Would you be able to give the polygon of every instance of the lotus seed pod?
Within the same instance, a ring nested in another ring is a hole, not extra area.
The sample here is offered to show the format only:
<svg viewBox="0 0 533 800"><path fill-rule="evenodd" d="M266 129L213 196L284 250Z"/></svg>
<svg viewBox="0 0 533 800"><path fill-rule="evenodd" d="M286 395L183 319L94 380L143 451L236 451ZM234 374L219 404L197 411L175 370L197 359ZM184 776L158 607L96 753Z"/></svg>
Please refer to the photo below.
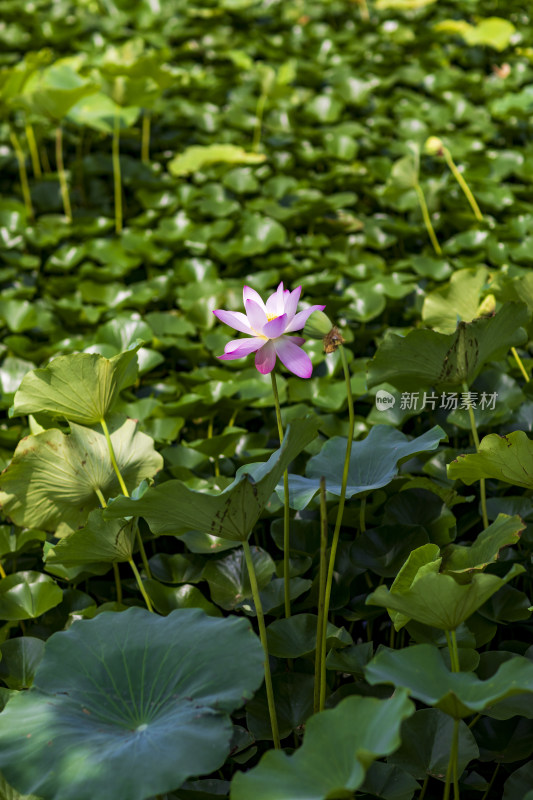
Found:
<svg viewBox="0 0 533 800"><path fill-rule="evenodd" d="M326 314L322 311L316 311L308 318L303 331L304 338L322 339L329 334L333 327L332 323Z"/></svg>

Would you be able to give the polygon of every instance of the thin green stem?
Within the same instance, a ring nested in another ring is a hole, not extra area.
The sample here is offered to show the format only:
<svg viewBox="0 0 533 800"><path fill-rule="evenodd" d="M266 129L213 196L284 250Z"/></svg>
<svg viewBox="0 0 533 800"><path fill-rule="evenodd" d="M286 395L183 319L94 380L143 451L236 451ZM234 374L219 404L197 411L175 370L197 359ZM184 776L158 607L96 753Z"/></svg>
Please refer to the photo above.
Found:
<svg viewBox="0 0 533 800"><path fill-rule="evenodd" d="M424 800L424 799L429 781L429 775L426 775L421 791L418 797L418 800Z"/></svg>
<svg viewBox="0 0 533 800"><path fill-rule="evenodd" d="M320 514L321 528L319 573L318 606L317 633L315 656L314 709L315 713L319 711L321 691L321 681L323 672L322 667L322 640L324 633L324 626L323 626L325 603L326 569L326 554L328 539L328 530L326 496L326 485L325 478L321 478L320 483Z"/></svg>
<svg viewBox="0 0 533 800"><path fill-rule="evenodd" d="M1 562L0 563L0 578L7 578L6 573Z"/></svg>
<svg viewBox="0 0 533 800"><path fill-rule="evenodd" d="M450 631L450 637L453 656L454 661L453 662L454 666L451 668L455 672L460 672L460 665L459 654L455 629Z"/></svg>
<svg viewBox="0 0 533 800"><path fill-rule="evenodd" d="M417 182L414 187L417 195L423 218L428 234L437 255L442 255L442 251L434 230L429 213L427 205L423 191L420 185Z"/></svg>
<svg viewBox="0 0 533 800"><path fill-rule="evenodd" d="M481 799L482 800L488 800L492 787L502 762L498 762L493 772L490 782Z"/></svg>
<svg viewBox="0 0 533 800"><path fill-rule="evenodd" d="M265 676L265 685L273 739L275 748L280 749L280 740L278 728L276 711L269 660L267 638L262 605L250 546L248 541L243 541L243 548L249 576L253 599L256 610L260 638L263 648L265 656L264 666Z"/></svg>
<svg viewBox="0 0 533 800"><path fill-rule="evenodd" d="M117 602L120 603L122 602L122 589L118 564L114 562L113 565L113 569L116 588L117 598ZM104 496L100 489L95 487L95 492L101 504L102 508L106 508L107 504Z"/></svg>
<svg viewBox="0 0 533 800"><path fill-rule="evenodd" d="M523 375L527 383L530 382L530 378L517 351L515 347L511 347L511 351L519 368Z"/></svg>
<svg viewBox="0 0 533 800"><path fill-rule="evenodd" d="M112 143L112 160L114 184L115 218L115 230L118 235L122 230L123 211L122 208L122 189L121 178L120 155L120 116L115 113Z"/></svg>
<svg viewBox="0 0 533 800"><path fill-rule="evenodd" d="M481 712L480 714L479 712L468 725L468 727L469 729L473 727L479 720L482 716Z"/></svg>
<svg viewBox="0 0 533 800"><path fill-rule="evenodd" d="M26 137L28 144L33 170L35 178L39 179L42 177L42 173L37 143L32 124L26 121L25 126Z"/></svg>
<svg viewBox="0 0 533 800"><path fill-rule="evenodd" d="M489 526L486 501L486 497L485 478L480 478L480 494L482 510L483 527L485 529ZM480 442L477 430L474 413L471 403L467 401L468 411L470 422L472 435L476 451L479 452ZM463 393L468 394L469 390L466 382L463 382Z"/></svg>
<svg viewBox="0 0 533 800"><path fill-rule="evenodd" d="M366 504L366 496L361 499L360 509L360 513L359 517L360 521L360 533L364 533L366 530L366 522L365 518Z"/></svg>
<svg viewBox="0 0 533 800"><path fill-rule="evenodd" d="M468 201L473 211L475 216L478 221L483 221L484 218L474 197L466 181L454 162L450 152L447 147L443 147L442 151L444 158L454 177L460 186Z"/></svg>
<svg viewBox="0 0 533 800"><path fill-rule="evenodd" d="M64 166L63 155L63 136L60 124L56 129L55 148L57 171L60 185L60 189L63 205L65 215L70 223L72 221L72 212L66 174Z"/></svg>
<svg viewBox="0 0 533 800"><path fill-rule="evenodd" d="M9 133L11 142L15 151L19 172L19 176L23 198L27 213L29 218L33 220L34 214L26 168L24 154L17 136L11 129Z"/></svg>
<svg viewBox="0 0 533 800"><path fill-rule="evenodd" d="M454 790L454 800L460 800L459 793L457 775L458 737L459 739L459 720L454 720L454 727L452 737L452 743L447 770L443 796L443 800L449 800L452 781L453 778Z"/></svg>
<svg viewBox="0 0 533 800"><path fill-rule="evenodd" d="M104 418L100 418L100 422L106 439L111 462L122 492L126 498L130 496L117 462L111 438L107 424ZM137 524L136 529L136 536L144 568L148 577L151 578L151 573L141 535Z"/></svg>
<svg viewBox="0 0 533 800"><path fill-rule="evenodd" d="M151 120L151 116L149 112L145 110L143 114L142 121L141 157L142 162L146 164L150 163L150 157L149 153L150 149Z"/></svg>
<svg viewBox="0 0 533 800"><path fill-rule="evenodd" d="M95 488L95 493L97 496L102 507L102 508L106 508L107 504L104 496L100 489L98 488L99 487Z"/></svg>
<svg viewBox="0 0 533 800"><path fill-rule="evenodd" d="M284 493L284 534L283 539L284 545L284 563L283 567L284 581L284 597L285 617L289 618L291 614L290 585L290 516L289 493L288 471L286 469L283 475ZM280 404L276 378L274 370L271 371L271 377L280 446L283 439L283 429Z"/></svg>
<svg viewBox="0 0 533 800"><path fill-rule="evenodd" d="M40 156L42 163L44 172L47 174L51 174L52 170L48 156L48 153L45 145L41 143L40 150Z"/></svg>
<svg viewBox="0 0 533 800"><path fill-rule="evenodd" d="M342 343L339 347L344 372L348 403L349 425L349 430L342 476L341 491L331 546L325 592L321 666L322 664L320 710L323 710L325 705L325 692L326 688L325 669L327 634L327 628L336 554L339 540L344 509L349 468L355 424L355 418L349 368L344 348Z"/></svg>
<svg viewBox="0 0 533 800"><path fill-rule="evenodd" d="M113 565L113 569L116 589L117 599L117 603L122 603L122 588L118 563L114 562Z"/></svg>
<svg viewBox="0 0 533 800"><path fill-rule="evenodd" d="M256 121L253 138L252 149L254 151L258 151L261 139L262 127L264 113L266 102L268 98L268 94L262 92L258 100L256 108Z"/></svg>
<svg viewBox="0 0 533 800"><path fill-rule="evenodd" d="M145 601L148 610L153 613L153 608L149 597L144 587L141 577L135 564L133 559L129 559L129 563L135 576L138 586Z"/></svg>

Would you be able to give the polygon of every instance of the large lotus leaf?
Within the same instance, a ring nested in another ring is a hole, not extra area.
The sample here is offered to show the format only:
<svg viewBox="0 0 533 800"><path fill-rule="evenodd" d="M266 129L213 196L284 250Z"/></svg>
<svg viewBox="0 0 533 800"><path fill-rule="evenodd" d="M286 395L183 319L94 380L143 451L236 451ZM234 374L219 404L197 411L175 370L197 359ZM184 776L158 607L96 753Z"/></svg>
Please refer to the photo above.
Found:
<svg viewBox="0 0 533 800"><path fill-rule="evenodd" d="M84 525L91 510L99 506L100 502L96 494L96 488L107 498L121 492L110 458L105 436L100 430L91 429L71 423L71 434L66 434L55 428L24 438L19 444L10 464L0 477L0 502L5 513L18 525L53 531L61 525L62 533ZM130 492L145 478L151 477L163 466L163 458L154 450L152 438L136 430L137 423L129 418L119 427L111 431L111 439L119 468Z"/></svg>
<svg viewBox="0 0 533 800"><path fill-rule="evenodd" d="M0 645L0 677L8 688L16 690L27 689L31 687L37 667L41 660L44 649L44 642L40 639L29 636L23 636L9 639Z"/></svg>
<svg viewBox="0 0 533 800"><path fill-rule="evenodd" d="M180 177L202 169L218 163L231 164L256 164L265 161L265 155L246 151L242 148L231 144L213 144L206 146L194 146L187 148L185 152L174 157L168 164L168 169L173 176Z"/></svg>
<svg viewBox="0 0 533 800"><path fill-rule="evenodd" d="M14 695L0 715L0 766L9 782L22 792L34 793L47 800L140 800L178 788L189 776L209 773L221 767L229 753L232 728L229 713L243 704L262 683L264 651L246 621L238 618L214 619L198 609L181 609L161 618L139 608L131 608L119 614L104 612L92 620L75 622L66 632L58 632L49 638L31 690Z"/></svg>
<svg viewBox="0 0 533 800"><path fill-rule="evenodd" d="M179 480L171 480L148 490L138 499L118 498L111 503L106 511L106 517L143 516L154 533L175 535L191 530L199 530L231 541L246 541L252 529L270 498L287 465L316 437L317 421L310 418L294 421L288 426L281 446L267 461L241 467L237 472L235 480L223 491L217 494L210 494L190 489Z"/></svg>
<svg viewBox="0 0 533 800"><path fill-rule="evenodd" d="M514 656L502 664L494 675L486 680L482 680L472 672L450 672L437 648L426 643L399 650L382 649L365 668L366 678L371 685L386 683L409 690L411 695L429 706L433 706L456 718L463 718L474 713L487 712L496 704L510 697L533 693L533 662L523 656ZM516 709L511 709L508 715L501 718L508 718L516 714Z"/></svg>
<svg viewBox="0 0 533 800"><path fill-rule="evenodd" d="M440 549L436 544L428 543L413 549L396 576L390 588L390 592L394 594L404 594L410 590L416 581L428 573L438 573L441 565ZM411 620L409 616L389 607L388 612L397 631Z"/></svg>
<svg viewBox="0 0 533 800"><path fill-rule="evenodd" d="M237 773L231 787L231 800L324 800L328 798L349 798L363 783L366 772L374 760L394 752L400 744L400 728L402 721L414 713L414 705L408 700L405 692L397 691L391 699L383 700L367 697L347 697L334 708L312 716L307 722L304 743L291 757L279 751L270 751L261 760L257 767L245 773Z"/></svg>
<svg viewBox="0 0 533 800"><path fill-rule="evenodd" d="M453 273L448 284L433 291L426 295L422 309L422 318L425 324L442 333L450 334L455 332L458 320L469 322L479 316L479 309L482 291L488 278L488 270L484 267L479 267L475 269L463 269Z"/></svg>
<svg viewBox="0 0 533 800"><path fill-rule="evenodd" d="M527 340L526 331L521 327L528 322L529 314L526 305L519 303L508 303L493 317L479 319L472 322L460 322L455 333L444 334L429 330L414 330L404 337L397 334L391 334L385 338L369 365L368 374L368 388L384 383L389 383L400 389L419 390L421 386L457 386L466 381L469 386L479 373L485 363L505 354L510 347L522 344Z"/></svg>
<svg viewBox="0 0 533 800"><path fill-rule="evenodd" d="M377 425L372 427L367 437L361 441L354 441L352 446L346 494L347 498L366 493L385 486L398 474L400 464L413 456L437 449L441 440L447 438L446 433L439 426L435 426L430 430L418 437L411 439L400 431L388 425ZM341 493L343 468L347 441L344 437L334 436L324 444L319 454L309 459L306 469L306 477L295 475L289 475L290 502L291 507L300 510L306 507L319 490L321 477L325 477L327 491L338 497ZM276 487L277 495L283 500L283 485Z"/></svg>
<svg viewBox="0 0 533 800"><path fill-rule="evenodd" d="M36 618L58 605L62 601L63 592L51 577L42 573L34 571L12 573L0 581L0 620L13 620L17 621Z"/></svg>
<svg viewBox="0 0 533 800"><path fill-rule="evenodd" d="M417 779L422 780L429 776L444 781L450 756L451 745L453 737L453 720L439 709L428 708L419 710L411 717L405 721L402 727L402 746L388 758L388 763L402 767ZM459 724L458 774L461 775L469 762L479 757L479 749L472 733L464 722Z"/></svg>
<svg viewBox="0 0 533 800"><path fill-rule="evenodd" d="M524 566L515 563L503 579L496 575L484 573L474 573L471 582L467 584L460 584L452 576L434 572L428 572L413 582L408 590L400 594L389 590L384 586L379 586L367 599L367 604L380 606L397 611L418 622L444 630L454 630L477 610L494 594L508 582L524 571Z"/></svg>
<svg viewBox="0 0 533 800"><path fill-rule="evenodd" d="M499 17L489 17L478 21L474 26L464 20L446 19L434 25L434 30L444 33L448 33L461 36L469 46L486 45L500 51L506 49L509 45L516 28L510 21Z"/></svg>
<svg viewBox="0 0 533 800"><path fill-rule="evenodd" d="M56 122L64 118L72 106L82 98L97 91L98 85L91 80L81 77L76 70L81 60L74 58L66 58L57 61L49 67L41 71L33 73L25 85L21 101L26 106L32 111L49 117Z"/></svg>
<svg viewBox="0 0 533 800"><path fill-rule="evenodd" d="M86 425L92 425L104 419L117 399L120 390L136 379L136 353L140 344L110 359L96 354L79 353L56 357L45 369L37 369L25 375L15 396L13 407L13 415L41 413L46 412L56 417L64 417L70 421Z"/></svg>
<svg viewBox="0 0 533 800"><path fill-rule="evenodd" d="M524 431L520 430L501 436L497 434L491 434L483 438L477 453L458 456L447 468L448 477L461 480L468 485L478 481L483 478L491 478L529 489L533 489L533 443Z"/></svg>
<svg viewBox="0 0 533 800"><path fill-rule="evenodd" d="M50 565L59 564L68 567L97 563L118 563L131 561L133 555L136 532L134 520L127 521L122 519L104 520L101 509L96 509L89 514L86 526L61 539L57 545L48 549L45 558L45 564Z"/></svg>
<svg viewBox="0 0 533 800"><path fill-rule="evenodd" d="M104 93L98 92L81 99L69 110L68 119L81 126L86 125L95 130L109 134L113 133L117 121L120 129L126 129L134 125L140 112L140 106L120 106Z"/></svg>
<svg viewBox="0 0 533 800"><path fill-rule="evenodd" d="M519 516L510 516L500 513L497 518L490 526L480 533L474 542L468 547L460 545L452 544L445 550L442 568L445 573L457 573L477 571L484 569L488 564L498 560L500 548L516 543L520 538L521 531L525 529L525 524Z"/></svg>

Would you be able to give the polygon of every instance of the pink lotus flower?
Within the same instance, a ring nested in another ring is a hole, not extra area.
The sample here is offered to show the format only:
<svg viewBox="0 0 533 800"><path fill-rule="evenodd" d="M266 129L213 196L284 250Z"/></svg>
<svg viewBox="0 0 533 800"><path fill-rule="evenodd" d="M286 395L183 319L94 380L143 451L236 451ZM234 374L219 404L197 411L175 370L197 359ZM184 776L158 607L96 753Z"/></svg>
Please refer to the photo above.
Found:
<svg viewBox="0 0 533 800"><path fill-rule="evenodd" d="M213 312L220 321L246 334L252 338L230 341L225 347L224 354L217 357L223 360L232 360L244 357L255 351L255 365L261 374L268 374L273 370L278 356L287 369L302 378L309 378L312 373L311 360L301 347L305 339L301 337L289 337L285 334L302 329L310 315L315 311L324 309L325 305L314 305L297 313L296 309L301 293L301 286L292 291L285 290L282 281L276 290L265 303L254 289L245 286L243 290L243 299L246 313L218 310Z"/></svg>

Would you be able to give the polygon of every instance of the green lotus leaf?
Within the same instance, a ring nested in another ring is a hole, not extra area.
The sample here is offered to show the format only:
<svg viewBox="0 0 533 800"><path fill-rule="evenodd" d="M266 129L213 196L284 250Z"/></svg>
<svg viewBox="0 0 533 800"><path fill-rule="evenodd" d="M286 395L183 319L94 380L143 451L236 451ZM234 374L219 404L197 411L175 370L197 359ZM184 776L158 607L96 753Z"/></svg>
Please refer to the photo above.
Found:
<svg viewBox="0 0 533 800"><path fill-rule="evenodd" d="M58 544L46 551L45 562L48 566L58 564L69 567L99 563L116 563L129 562L133 556L136 532L134 520L127 521L122 519L104 520L102 516L102 509L96 509L89 514L86 525L82 528L61 539Z"/></svg>
<svg viewBox="0 0 533 800"><path fill-rule="evenodd" d="M294 731L304 725L313 712L314 686L314 675L294 672L284 672L272 676L273 687L279 731L282 739L288 736ZM268 700L264 684L251 701L246 704L246 718L247 726L255 739L266 740L272 740L272 732L268 707Z"/></svg>
<svg viewBox="0 0 533 800"><path fill-rule="evenodd" d="M90 128L104 133L113 134L116 119L120 129L127 129L134 125L140 113L140 106L135 105L127 106L118 105L108 96L100 91L80 99L69 111L68 116L69 120L81 126L86 125Z"/></svg>
<svg viewBox="0 0 533 800"><path fill-rule="evenodd" d="M496 575L484 573L474 573L471 582L467 584L460 584L452 576L431 571L414 580L408 590L401 593L390 590L383 585L367 597L367 604L381 606L398 612L418 622L444 630L454 630L467 619L495 593L516 576L524 572L524 566L515 563L503 579ZM401 627L406 620L402 620L396 627Z"/></svg>
<svg viewBox="0 0 533 800"><path fill-rule="evenodd" d="M452 479L459 479L468 485L478 481L482 478L491 478L529 489L533 489L533 443L524 431L519 430L500 437L498 434L490 434L482 439L477 453L458 456L447 468L448 477Z"/></svg>
<svg viewBox="0 0 533 800"><path fill-rule="evenodd" d="M58 122L64 118L75 103L98 90L98 85L92 81L79 75L77 70L81 62L80 58L62 58L42 71L34 72L25 84L21 102L33 112L50 117L53 121Z"/></svg>
<svg viewBox="0 0 533 800"><path fill-rule="evenodd" d="M290 757L280 751L269 751L261 760L258 766L245 773L238 773L232 781L230 800L289 800L326 800L330 798L349 798L363 783L367 770L376 759L394 752L400 744L400 727L403 721L414 713L414 706L403 691L398 691L388 700L352 696L341 701L335 708L312 716L308 721L303 745Z"/></svg>
<svg viewBox="0 0 533 800"><path fill-rule="evenodd" d="M25 438L19 443L9 467L0 475L0 502L4 512L18 525L65 533L84 525L90 512L100 505L96 490L108 498L121 492L110 458L105 436L100 430L87 428L71 423L71 431L68 435L55 428ZM119 468L129 491L133 490L142 480L153 476L163 466L163 459L153 448L153 439L136 430L138 424L129 418L118 427L111 426L111 439Z"/></svg>
<svg viewBox="0 0 533 800"><path fill-rule="evenodd" d="M44 641L30 636L23 636L17 638L9 639L0 645L0 677L8 688L16 690L27 689L31 687L37 667L41 660L44 649Z"/></svg>
<svg viewBox="0 0 533 800"><path fill-rule="evenodd" d="M509 45L516 28L510 21L496 16L478 20L474 26L464 20L446 19L434 25L434 30L443 33L448 33L461 36L469 46L486 45L500 51L506 49Z"/></svg>
<svg viewBox="0 0 533 800"><path fill-rule="evenodd" d="M422 318L426 325L441 333L451 334L455 332L458 320L470 322L479 316L482 292L488 277L488 270L484 267L459 270L452 275L448 284L433 291L426 295L422 309Z"/></svg>
<svg viewBox="0 0 533 800"><path fill-rule="evenodd" d="M231 610L242 605L244 600L248 600L253 596L247 567L242 548L238 548L218 559L209 561L205 566L202 577L208 582L211 596L214 602L225 610ZM273 559L265 550L257 547L251 547L251 553L259 589L263 590L269 585L276 568Z"/></svg>
<svg viewBox="0 0 533 800"><path fill-rule="evenodd" d="M301 613L285 619L279 619L270 624L267 629L268 654L281 658L297 658L314 652L316 648L317 623L318 619L315 614ZM352 638L344 628L339 628L328 621L327 630L327 645L333 649L342 648L352 644Z"/></svg>
<svg viewBox="0 0 533 800"><path fill-rule="evenodd" d="M499 551L504 547L516 543L520 538L521 532L525 529L525 524L519 516L508 516L500 513L497 518L490 526L480 533L474 542L469 547L453 544L449 545L444 552L442 570L447 573L458 573L479 571L499 558Z"/></svg>
<svg viewBox="0 0 533 800"><path fill-rule="evenodd" d="M391 170L389 180L390 184L395 186L404 190L414 188L419 182L419 162L418 153L405 156L395 162Z"/></svg>
<svg viewBox="0 0 533 800"><path fill-rule="evenodd" d="M388 425L377 425L372 427L367 437L361 441L354 441L352 446L346 494L347 498L366 493L385 486L397 476L400 464L415 455L436 450L441 440L447 438L443 429L437 426L418 437L411 439L400 431ZM321 477L325 477L327 492L338 497L341 493L343 467L347 441L344 437L335 436L325 442L319 454L309 459L306 470L307 477L296 475L289 475L290 499L291 507L300 510L306 507L319 490ZM283 500L283 486L276 486L277 495Z"/></svg>
<svg viewBox="0 0 533 800"><path fill-rule="evenodd" d="M105 511L105 517L143 516L154 533L176 535L192 530L199 530L221 538L236 541L246 541L284 471L292 460L315 438L318 424L316 419L295 420L288 426L280 449L274 452L267 462L259 462L239 468L234 481L224 490L216 495L190 489L179 480L172 480L148 489L140 499L116 498Z"/></svg>
<svg viewBox="0 0 533 800"><path fill-rule="evenodd" d="M533 662L523 656L514 656L503 663L490 679L482 680L472 672L450 672L437 648L426 643L399 650L382 649L365 668L366 678L371 685L385 683L409 690L410 694L427 705L438 708L456 719L460 719L475 713L484 713L507 698L531 694L533 690ZM509 713L501 718L509 718L516 714L516 709L510 709Z"/></svg>
<svg viewBox="0 0 533 800"><path fill-rule="evenodd" d="M414 715L405 721L402 727L402 743L400 748L388 758L388 763L396 765L407 771L416 779L423 780L428 776L444 780L447 771L453 734L453 722L449 715L436 708L428 708L416 711ZM479 750L476 740L466 724L462 721L459 726L458 767L458 774L460 777L469 762L479 757Z"/></svg>
<svg viewBox="0 0 533 800"><path fill-rule="evenodd" d="M387 336L379 347L368 368L368 388L387 382L403 390L420 390L420 386L457 386L465 382L470 385L487 362L505 354L510 347L522 344L527 340L527 335L522 326L528 322L529 313L525 304L507 303L495 316L458 324L457 330L452 334L444 334L429 330L413 330L404 337L393 333Z"/></svg>
<svg viewBox="0 0 533 800"><path fill-rule="evenodd" d="M396 594L404 594L410 590L414 583L426 574L439 572L442 560L439 547L431 542L413 549L396 576L390 588L390 592ZM411 620L409 616L389 607L388 612L397 631Z"/></svg>
<svg viewBox="0 0 533 800"><path fill-rule="evenodd" d="M8 783L0 773L0 797L4 800L41 800L41 798L38 798L34 795L23 795L18 792L11 786Z"/></svg>
<svg viewBox="0 0 533 800"><path fill-rule="evenodd" d="M114 800L118 797L140 800L178 788L189 776L207 774L222 766L229 752L232 729L229 714L243 704L260 685L263 677L263 649L245 620L237 618L215 619L196 609L182 609L160 618L140 608L130 608L120 614L105 612L91 620L75 622L66 632L56 633L49 638L31 690L13 696L0 716L0 766L7 780L22 792L34 793L47 800Z"/></svg>
<svg viewBox="0 0 533 800"><path fill-rule="evenodd" d="M255 164L263 162L266 157L262 154L249 152L240 147L229 144L214 144L206 146L194 146L187 148L185 152L174 157L168 164L169 172L176 177L180 177L218 163L233 164Z"/></svg>
<svg viewBox="0 0 533 800"><path fill-rule="evenodd" d="M93 425L104 419L115 403L122 388L131 384L136 379L136 354L141 345L137 345L111 359L95 354L82 353L56 357L45 369L37 369L25 375L15 396L12 415L32 414L46 412L56 417L64 417L72 422L88 425Z"/></svg>
<svg viewBox="0 0 533 800"><path fill-rule="evenodd" d="M0 581L0 620L19 620L35 619L62 602L63 592L50 576L34 571L12 573Z"/></svg>

